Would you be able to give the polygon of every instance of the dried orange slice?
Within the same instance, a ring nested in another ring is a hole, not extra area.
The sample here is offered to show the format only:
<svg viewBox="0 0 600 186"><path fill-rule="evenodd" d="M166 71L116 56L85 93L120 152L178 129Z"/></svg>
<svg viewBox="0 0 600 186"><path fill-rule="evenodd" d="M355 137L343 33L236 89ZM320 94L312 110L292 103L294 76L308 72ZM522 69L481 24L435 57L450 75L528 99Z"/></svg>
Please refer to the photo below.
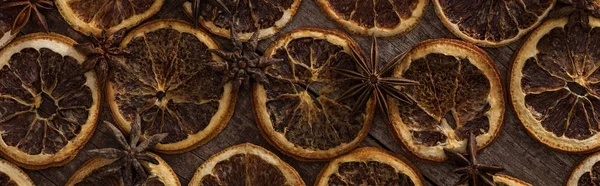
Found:
<svg viewBox="0 0 600 186"><path fill-rule="evenodd" d="M531 184L516 178L501 174L496 174L492 176L493 180L494 183L498 186L534 186Z"/></svg>
<svg viewBox="0 0 600 186"><path fill-rule="evenodd" d="M411 163L403 157L393 155L386 151L377 148L369 147L363 147L355 150L348 154L335 159L322 169L315 182L315 186L342 185L386 185L419 186L427 185L418 169Z"/></svg>
<svg viewBox="0 0 600 186"><path fill-rule="evenodd" d="M5 160L1 159L0 160L0 185L11 186L32 186L36 185L33 182L26 173L23 172L20 168L13 164Z"/></svg>
<svg viewBox="0 0 600 186"><path fill-rule="evenodd" d="M569 152L588 152L600 148L600 135L598 126L600 119L600 70L597 62L600 58L600 54L597 49L600 42L600 19L586 15L581 12L576 12L571 15L548 20L530 35L514 58L512 69L510 73L510 95L518 117L531 136L538 141L554 149Z"/></svg>
<svg viewBox="0 0 600 186"><path fill-rule="evenodd" d="M458 37L466 41L485 47L498 47L507 45L517 40L539 25L542 20L547 16L549 11L554 7L556 0L504 0L500 1L492 0L432 0L437 14L448 29Z"/></svg>
<svg viewBox="0 0 600 186"><path fill-rule="evenodd" d="M0 139L0 151L6 158L20 166L31 169L41 169L54 166L60 166L71 160L91 137L95 128L99 112L101 99L99 86L94 72L89 72L84 74L76 72L80 65L86 58L72 46L77 43L69 38L56 34L30 34L17 39L0 51L0 131L2 135Z"/></svg>
<svg viewBox="0 0 600 186"><path fill-rule="evenodd" d="M105 175L98 178L90 179L85 179L92 175L97 174L97 170L114 162L117 159L105 159L96 157L89 160L72 175L65 185L68 186L116 186L123 185L122 179L116 174ZM148 179L141 185L150 186L179 186L181 185L177 176L168 164L157 155L152 153L147 153L158 161L156 165L151 163L143 162L142 164L148 171ZM97 181L99 179L102 181Z"/></svg>
<svg viewBox="0 0 600 186"><path fill-rule="evenodd" d="M570 175L566 181L565 186L590 186L597 185L600 181L598 175L600 172L600 151L587 157L577 164L573 169Z"/></svg>
<svg viewBox="0 0 600 186"><path fill-rule="evenodd" d="M393 75L420 82L419 86L405 87L400 89L416 103L411 105L392 99L388 99L389 103L392 130L395 135L408 151L420 158L438 162L447 160L443 148L460 152L466 152L467 140L472 132L476 137L479 150L489 145L498 134L502 126L505 106L503 89L495 64L485 51L471 44L462 41L446 39L438 39L425 41L415 46L402 60L395 70Z"/></svg>
<svg viewBox="0 0 600 186"><path fill-rule="evenodd" d="M16 36L19 31L17 30L12 30L14 21L17 17L18 16L21 9L17 8L12 8L10 9L0 9L0 21L0 49L2 48L12 40Z"/></svg>
<svg viewBox="0 0 600 186"><path fill-rule="evenodd" d="M102 30L106 30L110 33L113 33L121 29L129 29L134 27L155 14L160 10L164 2L164 0L85 0L55 0L54 2L65 21L71 25L76 30L86 35L92 33L95 35L100 35Z"/></svg>
<svg viewBox="0 0 600 186"><path fill-rule="evenodd" d="M190 186L201 185L207 186L212 185L248 185L252 186L269 185L277 185L304 186L305 184L295 169L283 161L273 153L261 147L248 143L230 147L212 156L201 165L195 173L189 184Z"/></svg>
<svg viewBox="0 0 600 186"><path fill-rule="evenodd" d="M354 34L365 36L370 35L374 35L378 37L391 37L403 34L413 29L422 17L429 0L314 0L328 17L336 22L345 29Z"/></svg>
<svg viewBox="0 0 600 186"><path fill-rule="evenodd" d="M114 74L107 84L107 99L114 118L119 127L125 131L131 131L130 123L138 112L141 116L142 136L149 136L161 133L168 133L168 137L154 148L159 151L165 153L179 153L191 150L207 142L215 136L225 127L233 113L238 93L232 92L231 83L222 86L220 80L224 73L214 71L206 65L213 60L221 60L209 52L208 49L218 49L218 45L211 37L187 23L176 20L156 20L148 23L130 32L122 41L121 47L130 50L133 55L126 57L127 70L121 67L114 69Z"/></svg>
<svg viewBox="0 0 600 186"><path fill-rule="evenodd" d="M250 39L252 35L257 29L256 22L260 31L259 40L271 37L284 27L291 22L299 7L302 0L239 0L235 1L231 0L220 0L231 10L237 10L235 16L239 19L236 28L238 35L242 41L246 41ZM230 15L220 5L213 1L206 1L201 4L199 24L215 35L228 38L230 37ZM184 10L191 17L192 15L192 7L189 1L183 4Z"/></svg>
<svg viewBox="0 0 600 186"><path fill-rule="evenodd" d="M371 97L365 107L353 114L352 108L353 99L347 99L342 102L336 100L346 89L357 82L333 71L333 67L353 70L357 69L350 47L359 47L350 37L333 30L310 28L304 28L293 31L282 36L266 50L265 55L284 60L266 69L266 75L270 83L269 85L254 84L253 89L253 107L259 128L264 137L281 151L297 159L304 160L325 160L334 158L355 148L366 136L369 130L373 119L375 108L375 98Z"/></svg>

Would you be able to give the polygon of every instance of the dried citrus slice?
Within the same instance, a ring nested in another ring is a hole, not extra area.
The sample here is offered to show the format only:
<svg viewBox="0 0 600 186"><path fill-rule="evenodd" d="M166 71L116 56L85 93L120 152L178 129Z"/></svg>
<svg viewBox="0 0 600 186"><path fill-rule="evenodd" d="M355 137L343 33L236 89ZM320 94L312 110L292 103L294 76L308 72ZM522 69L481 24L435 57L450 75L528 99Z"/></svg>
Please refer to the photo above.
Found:
<svg viewBox="0 0 600 186"><path fill-rule="evenodd" d="M443 39L425 41L414 47L402 60L394 72L394 76L418 81L421 85L400 88L416 103L411 105L389 98L390 106L391 128L395 135L408 151L420 158L438 162L446 160L443 148L460 152L466 152L467 140L471 134L475 134L479 150L489 145L498 134L502 126L505 106L503 88L495 65L490 57L481 49L471 44L457 40Z"/></svg>
<svg viewBox="0 0 600 186"><path fill-rule="evenodd" d="M370 35L374 35L378 37L390 37L400 35L412 30L422 17L429 0L314 0L328 17L336 22L342 27L354 34L365 36Z"/></svg>
<svg viewBox="0 0 600 186"><path fill-rule="evenodd" d="M2 48L12 40L16 36L19 31L17 30L12 30L14 21L17 17L18 16L21 9L17 8L12 8L8 9L0 9L0 49Z"/></svg>
<svg viewBox="0 0 600 186"><path fill-rule="evenodd" d="M236 10L236 17L239 18L236 29L241 40L245 41L250 39L253 33L257 30L256 22L260 29L259 39L264 39L272 36L288 24L292 19L296 13L300 5L302 0L239 0L235 1L231 0L220 0L231 10ZM220 5L213 1L202 2L200 9L200 15L199 24L215 35L228 38L230 37L230 16ZM192 6L188 0L183 6L186 13L191 17L192 13Z"/></svg>
<svg viewBox="0 0 600 186"><path fill-rule="evenodd" d="M189 184L191 186L202 185L206 186L213 185L247 185L251 186L270 185L304 186L305 184L295 169L283 161L273 153L261 147L248 143L230 147L212 156L207 160L198 168Z"/></svg>
<svg viewBox="0 0 600 186"><path fill-rule="evenodd" d="M532 186L532 184L530 184L519 179L505 175L501 174L496 174L492 176L493 180L493 181L496 185L497 186Z"/></svg>
<svg viewBox="0 0 600 186"><path fill-rule="evenodd" d="M253 89L253 106L260 131L276 148L293 157L302 160L321 160L332 159L353 149L365 138L369 130L373 119L375 106L375 98L371 97L365 107L353 113L352 109L353 99L347 99L342 102L336 100L346 89L357 82L333 71L333 67L352 70L356 68L350 47L358 47L354 40L338 31L313 28L305 28L296 30L282 36L267 49L265 55L284 60L266 69L266 75L270 83L269 85L254 84Z"/></svg>
<svg viewBox="0 0 600 186"><path fill-rule="evenodd" d="M511 43L519 39L533 29L545 18L556 2L556 0L454 0L432 0L437 14L448 29L458 37L466 41L485 47L500 47Z"/></svg>
<svg viewBox="0 0 600 186"><path fill-rule="evenodd" d="M573 169L570 175L567 179L565 185L568 186L591 186L598 185L600 181L598 174L600 174L600 151L587 157L577 164Z"/></svg>
<svg viewBox="0 0 600 186"><path fill-rule="evenodd" d="M342 185L391 185L414 186L422 186L427 185L419 171L415 166L403 157L393 155L386 151L377 148L369 147L363 147L355 150L348 154L335 159L322 169L315 182L315 186Z"/></svg>
<svg viewBox="0 0 600 186"><path fill-rule="evenodd" d="M0 185L9 186L33 186L35 185L26 173L23 172L20 168L13 164L5 160L1 159L0 160Z"/></svg>
<svg viewBox="0 0 600 186"><path fill-rule="evenodd" d="M80 64L85 60L85 56L78 52L72 47L76 42L67 37L56 34L31 34L22 37L6 46L0 53L0 131L2 135L0 141L0 152L8 159L20 166L32 169L39 169L62 165L70 161L90 138L95 128L99 112L101 96L95 73L91 72L83 74L76 72Z"/></svg>
<svg viewBox="0 0 600 186"><path fill-rule="evenodd" d="M161 133L168 133L168 137L155 147L159 151L165 153L179 153L191 150L207 142L215 136L225 127L233 113L237 94L231 91L231 83L222 86L220 80L224 73L214 71L206 65L213 60L220 60L207 50L219 48L217 43L205 33L184 22L175 20L156 20L148 23L130 32L121 43L121 47L131 50L132 54L126 58L126 63L129 69L116 68L113 75L107 84L107 99L116 123L125 131L131 131L130 123L138 112L141 116L142 136L149 136Z"/></svg>
<svg viewBox="0 0 600 186"><path fill-rule="evenodd" d="M600 19L585 15L579 11L571 15L548 20L530 35L515 57L510 75L510 93L515 110L519 119L533 138L554 149L570 152L588 152L600 147L600 135L598 126L600 117L600 70L597 62L600 58L600 54L597 49L600 42Z"/></svg>
<svg viewBox="0 0 600 186"><path fill-rule="evenodd" d="M90 176L97 174L97 170L116 161L116 159L105 159L96 157L89 160L72 175L65 185L68 186L116 186L123 185L122 178L115 174L106 175L92 179L85 179ZM179 186L181 185L177 176L168 164L157 155L152 153L146 153L158 160L158 164L154 164L145 162L141 164L148 170L148 179L141 185L148 186ZM102 181L97 181L98 179Z"/></svg>
<svg viewBox="0 0 600 186"><path fill-rule="evenodd" d="M79 0L55 0L54 2L65 21L71 25L76 30L86 35L92 33L95 35L100 35L102 30L106 30L110 33L113 33L121 29L129 29L136 26L158 12L161 8L165 0Z"/></svg>

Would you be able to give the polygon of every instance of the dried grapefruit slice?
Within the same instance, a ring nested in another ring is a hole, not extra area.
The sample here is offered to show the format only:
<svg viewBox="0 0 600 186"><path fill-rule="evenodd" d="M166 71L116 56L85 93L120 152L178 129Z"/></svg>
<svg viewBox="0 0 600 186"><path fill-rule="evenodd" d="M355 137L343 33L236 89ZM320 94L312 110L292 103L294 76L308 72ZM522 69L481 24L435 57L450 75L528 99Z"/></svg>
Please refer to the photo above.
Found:
<svg viewBox="0 0 600 186"><path fill-rule="evenodd" d="M284 27L291 22L299 7L302 0L220 0L231 10L235 10L239 23L236 29L241 40L244 41L249 40L257 28L255 24L257 22L260 29L259 39L264 39L272 36ZM199 24L215 35L228 38L230 37L230 16L220 5L213 1L202 2L200 9L200 15ZM183 6L186 13L191 17L192 13L192 6L188 0Z"/></svg>
<svg viewBox="0 0 600 186"><path fill-rule="evenodd" d="M583 12L576 12L568 16L548 20L530 35L514 58L513 65L510 75L510 95L518 117L531 136L538 141L556 150L571 152L588 152L600 147L599 123L600 115L600 72L598 62L600 58L600 54L597 49L600 42L600 19L585 15Z"/></svg>
<svg viewBox="0 0 600 186"><path fill-rule="evenodd" d="M95 73L89 72L84 74L76 73L74 69L78 69L80 64L85 60L85 56L72 47L76 42L67 37L56 34L31 34L22 37L6 46L0 53L0 132L2 136L0 140L0 152L8 159L23 167L31 169L39 169L62 165L70 161L90 138L95 128L100 106L101 97Z"/></svg>
<svg viewBox="0 0 600 186"><path fill-rule="evenodd" d="M600 181L598 175L600 172L600 151L587 157L577 164L573 169L570 175L567 179L565 185L568 186L590 186L597 185Z"/></svg>
<svg viewBox="0 0 600 186"><path fill-rule="evenodd" d="M283 161L273 153L261 147L248 143L230 147L212 156L201 165L195 173L189 184L190 186L201 185L207 186L212 185L247 185L251 186L270 185L304 186L305 184L295 169Z"/></svg>
<svg viewBox="0 0 600 186"><path fill-rule="evenodd" d="M253 105L258 125L261 132L276 148L297 159L304 160L327 160L348 152L357 146L366 136L369 130L373 119L375 106L375 98L371 97L365 107L353 114L352 109L353 99L347 99L342 102L336 100L346 89L357 82L333 71L333 67L352 70L356 68L350 47L359 47L350 37L333 30L310 28L302 28L282 36L267 49L265 55L284 60L266 69L266 75L271 85L254 84L253 89Z"/></svg>
<svg viewBox="0 0 600 186"><path fill-rule="evenodd" d="M20 168L13 164L5 160L1 159L0 160L0 185L9 186L33 186L35 185L26 173L23 172Z"/></svg>
<svg viewBox="0 0 600 186"><path fill-rule="evenodd" d="M411 163L403 157L393 155L386 151L377 148L369 147L366 147L357 149L346 155L340 157L330 162L327 166L322 169L315 182L315 186L340 185L390 185L413 186L422 186L427 185L418 169Z"/></svg>
<svg viewBox="0 0 600 186"><path fill-rule="evenodd" d="M92 33L95 35L100 35L102 30L106 30L110 33L113 33L121 29L129 29L136 26L156 13L160 10L165 0L79 0L55 0L54 2L65 21L71 25L76 30L86 35Z"/></svg>
<svg viewBox="0 0 600 186"><path fill-rule="evenodd" d="M502 125L505 106L503 88L495 65L490 57L481 49L471 44L457 40L443 39L425 41L414 47L402 60L394 72L394 76L401 77L420 82L418 86L400 88L416 103L410 105L389 98L390 106L391 127L394 134L408 151L420 158L438 162L447 160L443 148L466 153L466 144L470 134L475 134L479 150L491 143L499 133Z"/></svg>
<svg viewBox="0 0 600 186"><path fill-rule="evenodd" d="M96 157L89 160L72 175L65 185L68 186L116 186L123 185L122 178L118 177L118 174L114 174L102 176L101 178L87 179L88 177L97 173L97 170L114 162L117 159L105 159ZM148 174L149 178L141 185L148 186L179 186L181 185L177 176L168 164L157 155L152 153L147 153L158 161L156 165L151 163L143 162L142 165L149 171ZM103 181L94 180L99 179Z"/></svg>
<svg viewBox="0 0 600 186"><path fill-rule="evenodd" d="M205 33L184 22L175 20L156 20L148 23L130 32L121 43L121 47L125 48L131 51L133 55L126 57L126 63L129 69L116 68L113 75L107 84L107 99L116 123L125 131L130 131L130 124L137 112L141 115L143 136L148 136L160 133L169 133L168 137L154 148L159 151L165 153L179 153L191 150L207 142L219 133L226 125L232 115L237 97L237 93L231 91L231 82L223 86L220 82L223 72L215 72L206 65L213 60L220 60L207 50L219 48L217 43Z"/></svg>
<svg viewBox="0 0 600 186"><path fill-rule="evenodd" d="M511 43L519 39L537 26L545 18L556 2L556 0L432 0L437 14L448 29L458 37L466 41L485 47L500 47Z"/></svg>
<svg viewBox="0 0 600 186"><path fill-rule="evenodd" d="M354 34L365 36L370 35L374 35L378 37L391 37L403 34L413 29L422 17L429 0L314 0L328 17L336 22L345 29Z"/></svg>

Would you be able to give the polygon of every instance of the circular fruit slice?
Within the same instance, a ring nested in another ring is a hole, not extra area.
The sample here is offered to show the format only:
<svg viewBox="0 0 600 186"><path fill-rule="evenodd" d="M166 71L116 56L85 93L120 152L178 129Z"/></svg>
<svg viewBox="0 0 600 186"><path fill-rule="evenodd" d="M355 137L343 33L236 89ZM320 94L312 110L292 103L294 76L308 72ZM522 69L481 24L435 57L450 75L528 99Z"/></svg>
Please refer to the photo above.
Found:
<svg viewBox="0 0 600 186"><path fill-rule="evenodd" d="M257 29L256 22L260 29L259 39L264 39L272 36L288 24L292 19L296 13L300 5L302 0L220 0L227 6L229 10L235 10L239 23L236 29L241 40L245 41L250 39L252 35ZM230 15L217 3L212 0L204 0L208 2L201 2L199 23L210 32L218 36L230 38ZM183 6L186 13L191 17L192 15L192 5L188 0Z"/></svg>
<svg viewBox="0 0 600 186"><path fill-rule="evenodd" d="M127 68L117 67L107 85L107 99L116 123L125 131L131 131L130 122L134 119L136 112L141 115L141 120L142 133L145 137L161 133L168 133L168 137L154 148L159 151L165 153L179 153L191 150L209 141L225 127L233 113L238 93L231 91L231 83L221 85L221 77L224 73L214 71L206 65L213 60L220 60L207 50L219 48L217 43L205 33L184 22L175 20L160 20L150 22L132 31L121 43L121 47L131 51L132 55L126 58Z"/></svg>
<svg viewBox="0 0 600 186"><path fill-rule="evenodd" d="M497 186L531 186L533 185L516 178L501 174L496 174L492 176L493 180L493 181L496 185Z"/></svg>
<svg viewBox="0 0 600 186"><path fill-rule="evenodd" d="M556 0L432 0L437 14L448 29L458 37L466 41L485 47L498 47L507 45L519 39L533 29L545 18L556 2Z"/></svg>
<svg viewBox="0 0 600 186"><path fill-rule="evenodd" d="M600 45L600 19L588 16L580 12L576 12L569 16L549 20L535 30L525 42L515 57L510 75L510 95L518 117L531 136L542 143L556 150L571 152L588 152L600 147L599 125L600 117L600 70L597 62L600 58L600 53L597 49Z"/></svg>
<svg viewBox="0 0 600 186"><path fill-rule="evenodd" d="M145 20L157 13L161 8L165 0L78 0L55 0L54 2L62 16L74 29L86 35L92 33L95 35L100 35L103 30L107 30L110 34L122 29L129 29L136 26Z"/></svg>
<svg viewBox="0 0 600 186"><path fill-rule="evenodd" d="M427 185L417 168L407 160L405 158L393 155L386 151L377 148L369 147L365 147L357 149L346 155L340 157L330 162L327 166L322 169L315 182L315 186L340 185L393 185L420 186Z"/></svg>
<svg viewBox="0 0 600 186"><path fill-rule="evenodd" d="M359 95L354 99L347 99L342 102L336 100L346 89L352 85L359 83L334 72L333 68L355 70L356 68L350 47L359 47L350 37L333 30L310 28L304 28L289 33L281 37L266 50L265 55L284 60L266 69L266 75L270 85L254 84L253 89L253 105L259 129L265 138L281 151L297 159L304 160L327 160L348 152L357 146L366 136L369 130L373 119L375 108L375 100L374 95L370 98L365 107L353 112L351 107Z"/></svg>
<svg viewBox="0 0 600 186"><path fill-rule="evenodd" d="M370 35L374 35L378 37L391 37L403 34L413 29L420 20L423 15L429 0L315 0L325 14L331 19L335 21L342 27L354 34L365 36Z"/></svg>
<svg viewBox="0 0 600 186"><path fill-rule="evenodd" d="M230 147L212 156L201 165L195 173L189 184L190 186L201 185L283 185L305 186L305 184L295 169L283 161L273 153L261 147L248 143Z"/></svg>
<svg viewBox="0 0 600 186"><path fill-rule="evenodd" d="M565 184L567 186L591 186L596 185L600 182L599 178L597 174L600 174L600 153L596 153L591 155L587 157L577 164L573 169Z"/></svg>
<svg viewBox="0 0 600 186"><path fill-rule="evenodd" d="M76 42L67 37L56 34L32 34L21 37L5 47L0 53L0 134L0 152L8 159L23 167L30 169L41 169L54 166L60 166L70 161L90 138L95 128L99 112L101 97L95 73L89 72L84 74L75 72L80 68L80 64L85 60L85 56L72 47Z"/></svg>
<svg viewBox="0 0 600 186"><path fill-rule="evenodd" d="M392 99L388 99L391 118L390 125L395 136L404 146L410 152L420 158L438 162L447 160L443 149L466 153L467 141L471 132L476 137L479 150L489 145L498 134L502 126L505 106L503 88L495 65L490 57L484 51L473 45L462 41L445 39L425 41L414 47L402 60L395 70L393 75L411 80L418 81L421 85L400 88L404 93L416 103L411 105Z"/></svg>
<svg viewBox="0 0 600 186"><path fill-rule="evenodd" d="M97 170L112 163L117 159L105 159L96 157L88 161L74 173L65 185L70 186L123 186L122 178L115 174L106 175L92 179L85 179L92 175L98 174ZM177 176L168 164L157 155L150 153L146 153L158 160L158 164L154 164L145 162L142 162L142 166L148 171L148 179L141 185L150 186L179 186L181 185ZM100 182L96 179L102 180Z"/></svg>
<svg viewBox="0 0 600 186"><path fill-rule="evenodd" d="M9 186L32 186L36 185L33 182L26 173L23 172L20 168L5 160L1 159L0 160L0 185Z"/></svg>

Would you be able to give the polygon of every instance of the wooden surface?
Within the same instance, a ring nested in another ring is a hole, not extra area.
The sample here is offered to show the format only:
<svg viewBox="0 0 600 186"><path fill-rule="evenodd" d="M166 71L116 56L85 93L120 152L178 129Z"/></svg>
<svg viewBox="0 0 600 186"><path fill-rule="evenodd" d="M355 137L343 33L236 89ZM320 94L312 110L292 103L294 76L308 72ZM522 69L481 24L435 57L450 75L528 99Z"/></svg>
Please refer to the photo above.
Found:
<svg viewBox="0 0 600 186"><path fill-rule="evenodd" d="M535 185L544 186L562 185L572 167L584 156L556 152L531 139L520 123L509 103L509 98L506 94L507 105L503 130L498 138L485 150L479 153L479 160L484 163L501 165L506 168L505 174L522 179ZM187 153L176 155L160 155L174 169L183 185L187 185L196 169L211 155L233 145L245 142L250 142L265 147L278 155L296 169L308 185L312 185L320 169L324 166L326 162L309 163L297 161L284 155L273 148L261 135L256 127L251 109L250 95L248 91L241 91L239 97L235 112L228 125L219 135L207 144ZM452 185L457 178L452 171L454 167L451 163L431 163L418 161L402 150L400 145L394 141L390 133L378 115L368 137L360 146L373 146L389 150L406 157L416 164L430 185ZM380 52L384 61L410 49L415 44L428 39L439 38L456 38L443 25L435 14L430 3L421 22L410 32L406 35L392 39L380 41ZM116 146L115 142L103 126L100 126L90 141L73 161L61 167L35 171L25 170L38 185L63 185L69 178L83 163L89 159L86 150ZM306 27L319 27L341 29L326 17L312 0L304 0L298 13L290 24L279 33L285 33L297 28ZM485 49L494 60L500 72L505 90L512 56L519 47L522 40L509 46L495 49ZM50 31L66 35L80 42L87 40L82 35L72 29L63 19L56 9L47 12L48 16ZM166 0L165 7L151 19L173 18L190 21L180 6L176 6L175 0ZM22 31L20 35L42 31L33 19ZM365 50L370 46L370 39L366 38L354 37ZM271 42L277 38L279 34L271 38L261 41L259 48L263 51ZM103 109L101 120L112 120L106 104ZM225 40L220 38L221 43L226 44Z"/></svg>

